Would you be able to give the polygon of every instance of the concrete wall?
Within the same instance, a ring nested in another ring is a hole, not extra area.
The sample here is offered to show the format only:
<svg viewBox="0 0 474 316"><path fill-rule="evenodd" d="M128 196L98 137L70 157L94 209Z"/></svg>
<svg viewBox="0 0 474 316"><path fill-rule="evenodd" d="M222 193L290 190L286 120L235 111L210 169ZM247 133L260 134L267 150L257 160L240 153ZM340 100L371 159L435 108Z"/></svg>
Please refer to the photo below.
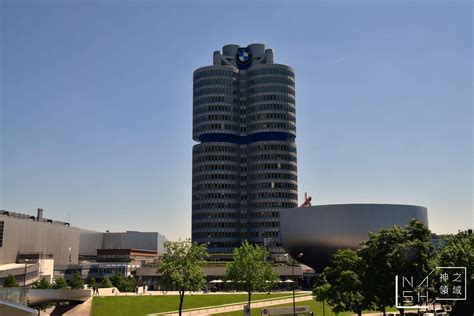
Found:
<svg viewBox="0 0 474 316"><path fill-rule="evenodd" d="M62 225L25 219L16 218L7 216L0 216L0 221L4 221L4 226L3 245L0 249L0 264L12 263L16 262L18 253L21 252L39 252L52 253L56 264L75 264L78 262L79 242L79 229Z"/></svg>
<svg viewBox="0 0 474 316"><path fill-rule="evenodd" d="M102 248L103 235L105 233L88 230L80 229L79 248L79 254L82 256L96 256L97 250Z"/></svg>
<svg viewBox="0 0 474 316"><path fill-rule="evenodd" d="M80 255L95 256L97 253L97 249L139 249L155 251L159 254L163 254L164 248L163 243L167 240L165 236L160 234L157 232L140 232L134 231L105 233L86 230L80 230L80 240L79 253Z"/></svg>

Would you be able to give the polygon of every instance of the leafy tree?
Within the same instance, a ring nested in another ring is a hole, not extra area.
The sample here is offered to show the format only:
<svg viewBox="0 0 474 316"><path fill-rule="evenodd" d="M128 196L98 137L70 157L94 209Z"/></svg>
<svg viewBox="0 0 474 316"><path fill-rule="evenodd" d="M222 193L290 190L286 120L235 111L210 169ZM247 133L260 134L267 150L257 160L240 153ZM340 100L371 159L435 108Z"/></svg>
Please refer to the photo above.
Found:
<svg viewBox="0 0 474 316"><path fill-rule="evenodd" d="M37 280L31 284L31 287L35 289L50 289L52 288L52 284L44 278L40 278L42 279ZM40 315L41 311L43 311L59 303L42 303L34 306L32 307L38 311L38 315Z"/></svg>
<svg viewBox="0 0 474 316"><path fill-rule="evenodd" d="M250 306L252 293L256 291L269 291L278 280L279 277L277 273L273 271L271 264L267 262L268 252L263 246L249 244L248 241L244 241L240 247L233 250L234 261L228 264L227 267L226 278L234 282L234 284L238 289L246 291L248 294L248 306Z"/></svg>
<svg viewBox="0 0 474 316"><path fill-rule="evenodd" d="M68 283L72 290L73 289L83 289L84 287L84 282L82 278L82 276L80 272L75 272L73 276L73 279L68 281Z"/></svg>
<svg viewBox="0 0 474 316"><path fill-rule="evenodd" d="M18 287L20 286L16 279L13 275L9 274L5 279L3 285L5 287Z"/></svg>
<svg viewBox="0 0 474 316"><path fill-rule="evenodd" d="M359 253L367 267L365 282L367 285L367 289L366 297L372 297L372 301L376 307L382 311L385 316L385 311L386 307L395 305L394 289L396 275L407 275L420 276L427 275L432 267L430 261L429 256L431 251L430 232L419 220L413 220L404 228L396 226L381 230L377 233L369 233L369 240L363 243ZM403 315L403 309L399 312Z"/></svg>
<svg viewBox="0 0 474 316"><path fill-rule="evenodd" d="M121 274L117 272L111 279L112 284L121 292L134 292L135 290L136 284L136 280L131 276L126 277L128 278L124 278Z"/></svg>
<svg viewBox="0 0 474 316"><path fill-rule="evenodd" d="M37 280L33 283L32 283L31 287L35 289L50 289L52 287L51 283L44 278L41 278L41 280Z"/></svg>
<svg viewBox="0 0 474 316"><path fill-rule="evenodd" d="M93 288L93 287L97 286L97 282L95 278L93 277L90 279L89 280L88 284L89 288Z"/></svg>
<svg viewBox="0 0 474 316"><path fill-rule="evenodd" d="M52 288L55 289L68 289L69 287L68 283L67 282L63 277L60 277L53 281Z"/></svg>
<svg viewBox="0 0 474 316"><path fill-rule="evenodd" d="M102 288L109 288L113 287L113 285L109 278L110 277L105 276L102 281L99 287Z"/></svg>
<svg viewBox="0 0 474 316"><path fill-rule="evenodd" d="M318 286L316 286L313 293L318 301L327 301L336 314L345 311L352 311L361 316L364 309L368 309L370 305L369 299L366 296L366 290L364 281L366 270L363 260L355 251L348 249L344 249L334 253L332 266L325 268L323 274L323 282Z"/></svg>
<svg viewBox="0 0 474 316"><path fill-rule="evenodd" d="M162 274L163 285L169 289L178 289L180 298L179 309L179 315L182 315L182 309L185 291L195 291L202 290L205 285L205 277L202 268L204 261L208 254L205 245L199 245L191 242L188 238L187 240L175 242L167 241L164 245L164 253L162 258L158 265L157 273Z"/></svg>
<svg viewBox="0 0 474 316"><path fill-rule="evenodd" d="M448 235L441 239L440 243L442 246L435 254L434 262L436 266L445 267L466 267L467 289L467 296L474 291L474 236L471 231L460 231L456 234L452 235ZM474 307L472 307L472 302L469 304L469 297L467 301L444 301L443 304L454 306L451 315L472 315L474 312ZM435 287L439 288L440 284L436 284ZM437 277L435 280L439 280Z"/></svg>

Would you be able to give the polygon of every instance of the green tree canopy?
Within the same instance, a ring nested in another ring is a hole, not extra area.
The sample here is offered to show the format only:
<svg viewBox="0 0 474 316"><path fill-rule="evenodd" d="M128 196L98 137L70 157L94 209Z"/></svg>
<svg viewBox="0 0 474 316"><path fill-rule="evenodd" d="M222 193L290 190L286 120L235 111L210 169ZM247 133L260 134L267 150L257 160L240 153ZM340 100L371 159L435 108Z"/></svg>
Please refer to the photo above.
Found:
<svg viewBox="0 0 474 316"><path fill-rule="evenodd" d="M233 262L229 263L227 266L226 278L234 282L235 287L248 293L248 305L250 306L252 293L256 291L267 291L271 289L274 284L278 281L278 274L273 269L270 263L267 262L268 252L263 246L249 244L247 240L238 248L235 248L233 254L234 258Z"/></svg>
<svg viewBox="0 0 474 316"><path fill-rule="evenodd" d="M372 301L375 306L385 314L386 307L395 306L395 297L394 292L396 275L401 275L424 276L428 275L432 268L432 264L430 258L432 247L430 240L431 234L429 230L423 223L418 220L412 220L408 225L404 227L395 226L381 230L377 233L369 233L369 239L363 243L361 248L358 252L367 266L365 281L367 288L367 292L366 297L372 297ZM403 309L399 312L403 315Z"/></svg>
<svg viewBox="0 0 474 316"><path fill-rule="evenodd" d="M113 286L112 282L111 282L109 277L105 276L100 284L100 287L103 288L112 288Z"/></svg>
<svg viewBox="0 0 474 316"><path fill-rule="evenodd" d="M466 267L467 279L474 279L474 235L468 231L461 231L456 234L445 236L441 241L442 247L435 253L435 260L436 266L453 267Z"/></svg>
<svg viewBox="0 0 474 316"><path fill-rule="evenodd" d="M41 280L37 280L33 283L32 283L31 287L37 289L48 289L52 288L52 287L51 283L44 278L39 279Z"/></svg>
<svg viewBox="0 0 474 316"><path fill-rule="evenodd" d="M63 277L58 277L60 278L55 279L52 285L52 288L55 289L68 289L69 287L68 283L67 282Z"/></svg>
<svg viewBox="0 0 474 316"><path fill-rule="evenodd" d="M168 241L164 243L164 253L158 265L157 273L162 274L163 286L168 289L178 290L180 295L179 312L181 316L185 291L198 291L203 289L205 285L205 276L202 267L204 263L204 259L208 256L205 245L199 245L191 242L188 238L187 240L175 242Z"/></svg>
<svg viewBox="0 0 474 316"><path fill-rule="evenodd" d="M16 279L13 275L9 274L5 279L3 285L3 287L18 287L20 286Z"/></svg>
<svg viewBox="0 0 474 316"><path fill-rule="evenodd" d="M84 282L82 278L82 276L80 272L75 272L73 276L72 280L69 280L68 283L72 290L73 289L83 289L84 287Z"/></svg>
<svg viewBox="0 0 474 316"><path fill-rule="evenodd" d="M370 300L366 296L366 290L364 281L366 269L363 260L355 251L348 249L343 249L335 253L332 265L324 269L323 276L323 281L321 285L316 286L313 292L317 301L327 301L335 313L339 313L345 311L351 311L356 313L360 316L363 310L370 307Z"/></svg>
<svg viewBox="0 0 474 316"><path fill-rule="evenodd" d="M116 273L111 279L112 284L121 292L134 292L135 290L136 285L136 281L133 276L129 276L125 278L124 278L122 274L118 273Z"/></svg>

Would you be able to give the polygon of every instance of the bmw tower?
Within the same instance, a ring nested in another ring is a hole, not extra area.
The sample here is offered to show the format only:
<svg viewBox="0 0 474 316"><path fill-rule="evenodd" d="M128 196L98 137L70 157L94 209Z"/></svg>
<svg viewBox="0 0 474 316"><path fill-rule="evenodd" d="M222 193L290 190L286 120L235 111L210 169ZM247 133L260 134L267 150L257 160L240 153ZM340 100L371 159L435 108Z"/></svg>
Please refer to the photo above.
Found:
<svg viewBox="0 0 474 316"><path fill-rule="evenodd" d="M192 184L192 241L207 245L210 253L230 253L245 240L268 247L271 252L280 252L279 239L279 210L297 207L297 175L295 93L295 75L292 67L274 63L274 52L261 44L252 44L246 47L227 45L213 54L213 65L195 69L193 76L193 139L198 143L193 147Z"/></svg>

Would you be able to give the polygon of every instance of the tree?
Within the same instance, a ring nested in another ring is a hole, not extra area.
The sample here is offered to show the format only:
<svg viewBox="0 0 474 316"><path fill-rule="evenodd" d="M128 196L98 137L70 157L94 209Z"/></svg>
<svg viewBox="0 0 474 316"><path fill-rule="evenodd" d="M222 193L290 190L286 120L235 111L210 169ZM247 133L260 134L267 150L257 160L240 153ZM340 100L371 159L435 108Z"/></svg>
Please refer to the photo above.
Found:
<svg viewBox="0 0 474 316"><path fill-rule="evenodd" d="M333 257L333 261L331 266L325 268L322 277L323 282L314 288L313 292L317 301L327 301L336 314L345 311L351 311L356 313L361 316L364 309L370 308L370 301L366 296L366 290L364 281L366 272L366 268L362 259L355 251L348 249L344 249L336 252Z"/></svg>
<svg viewBox="0 0 474 316"><path fill-rule="evenodd" d="M93 288L93 287L97 286L97 282L95 278L93 276L90 280L89 278L88 286L89 288Z"/></svg>
<svg viewBox="0 0 474 316"><path fill-rule="evenodd" d="M52 287L51 283L44 278L39 279L41 280L36 280L36 281L32 283L31 287L35 289L50 289Z"/></svg>
<svg viewBox="0 0 474 316"><path fill-rule="evenodd" d="M363 243L361 248L358 252L367 266L365 282L367 285L367 290L366 297L372 297L373 304L386 315L385 308L395 305L394 289L395 285L395 275L401 275L424 276L428 274L432 266L429 258L432 247L430 241L431 232L418 220L413 220L404 228L396 226L381 230L377 233L369 233L369 239ZM399 311L403 316L403 309Z"/></svg>
<svg viewBox="0 0 474 316"><path fill-rule="evenodd" d="M31 286L34 289L50 289L52 288L52 284L44 278L41 278L32 283ZM41 311L43 311L54 306L55 305L60 303L42 303L35 305L33 308L37 310L39 316L41 313Z"/></svg>
<svg viewBox="0 0 474 316"><path fill-rule="evenodd" d="M55 289L68 289L69 287L68 283L67 282L63 277L60 277L53 281L52 288Z"/></svg>
<svg viewBox="0 0 474 316"><path fill-rule="evenodd" d="M5 279L3 285L3 287L18 287L20 286L16 279L13 275L9 274Z"/></svg>
<svg viewBox="0 0 474 316"><path fill-rule="evenodd" d="M112 284L121 292L134 292L135 290L136 284L136 280L131 276L126 277L128 278L124 278L121 274L117 272L111 279Z"/></svg>
<svg viewBox="0 0 474 316"><path fill-rule="evenodd" d="M69 280L68 283L72 290L73 289L83 289L84 287L84 282L82 278L82 276L80 272L75 272L73 276L72 280Z"/></svg>
<svg viewBox="0 0 474 316"><path fill-rule="evenodd" d="M157 273L162 274L163 284L165 288L178 290L180 298L179 309L179 315L182 315L182 309L185 291L195 291L202 290L205 285L205 276L202 267L204 263L204 259L208 256L205 245L199 245L191 242L188 238L187 240L175 242L168 241L164 243L164 253L162 258L158 265Z"/></svg>
<svg viewBox="0 0 474 316"><path fill-rule="evenodd" d="M474 301L472 293L474 290L474 236L471 231L460 231L456 234L452 235L448 235L441 239L440 243L442 246L435 254L434 262L437 267L466 267L466 271L467 287L466 291L468 296L466 301L443 301L444 304L454 306L451 315L472 315L474 312L473 301ZM439 284L435 284L436 288L439 288ZM440 280L437 277L436 280Z"/></svg>
<svg viewBox="0 0 474 316"><path fill-rule="evenodd" d="M109 278L110 277L105 276L99 286L101 288L109 288L113 287L113 285Z"/></svg>
<svg viewBox="0 0 474 316"><path fill-rule="evenodd" d="M263 246L249 244L248 241L244 241L239 248L235 248L233 253L234 261L228 264L227 267L226 278L234 282L234 284L238 289L243 290L248 293L248 306L250 307L252 293L256 291L269 291L278 280L279 278L277 273L273 271L271 264L267 262L268 252Z"/></svg>

